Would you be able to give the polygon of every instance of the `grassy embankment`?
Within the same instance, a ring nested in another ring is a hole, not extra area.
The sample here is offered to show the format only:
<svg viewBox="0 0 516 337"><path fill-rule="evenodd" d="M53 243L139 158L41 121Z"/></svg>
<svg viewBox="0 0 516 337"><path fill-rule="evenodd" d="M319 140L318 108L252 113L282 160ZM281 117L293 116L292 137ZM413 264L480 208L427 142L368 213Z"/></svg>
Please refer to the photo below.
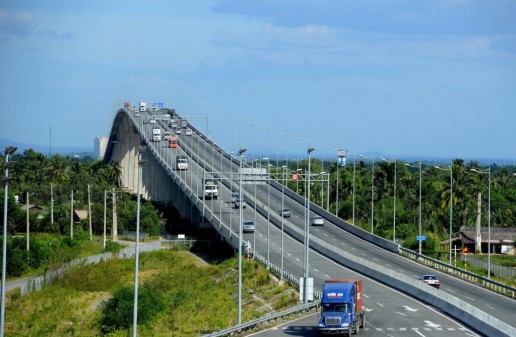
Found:
<svg viewBox="0 0 516 337"><path fill-rule="evenodd" d="M188 252L164 250L157 252L142 254L140 258L139 288L154 294L153 304L140 299L138 318L152 312L148 321L138 325L139 336L196 336L223 329L236 324L237 316L237 259L233 258L214 265L205 263ZM105 261L95 265L78 267L66 273L64 277L53 285L23 297L11 294L6 305L6 336L130 336L132 328L127 322L132 323L132 300L124 302L119 298L117 311L129 313L122 317L115 317L115 321L125 320L125 327L114 328L105 322L113 322L113 313L106 304L114 305L113 294L132 292L134 277L134 259ZM256 262L244 260L243 265L242 318L244 322L282 308L290 307L297 302L297 293L285 285L280 285Z"/></svg>

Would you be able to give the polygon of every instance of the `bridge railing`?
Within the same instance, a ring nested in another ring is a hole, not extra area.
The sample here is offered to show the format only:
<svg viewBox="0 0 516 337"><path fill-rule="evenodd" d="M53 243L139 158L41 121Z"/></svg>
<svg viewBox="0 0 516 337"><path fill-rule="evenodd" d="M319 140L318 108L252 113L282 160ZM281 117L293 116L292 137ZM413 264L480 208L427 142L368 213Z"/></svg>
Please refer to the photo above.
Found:
<svg viewBox="0 0 516 337"><path fill-rule="evenodd" d="M319 291L315 289L314 294L315 301L305 304L301 304L279 312L266 315L264 317L258 318L230 328L209 334L204 335L204 337L210 337L229 336L253 329L262 324L274 322L290 318L294 316L301 316L311 311L317 311L320 305L320 300L323 294ZM251 252L251 253L257 261L270 270L274 274L279 277L281 276L281 268L268 262L266 258L255 251ZM299 290L299 278L292 274L284 270L283 271L283 279L288 281L291 285L296 286Z"/></svg>

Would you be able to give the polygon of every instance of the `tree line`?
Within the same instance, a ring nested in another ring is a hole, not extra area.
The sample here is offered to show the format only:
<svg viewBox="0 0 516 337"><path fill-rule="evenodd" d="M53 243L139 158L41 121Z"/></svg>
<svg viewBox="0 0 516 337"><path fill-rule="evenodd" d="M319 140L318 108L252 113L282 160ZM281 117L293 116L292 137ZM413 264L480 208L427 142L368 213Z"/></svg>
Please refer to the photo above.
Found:
<svg viewBox="0 0 516 337"><path fill-rule="evenodd" d="M491 227L515 227L516 220L516 166L481 166L476 160L466 163L461 159L456 159L448 166L435 166L430 163L407 163L400 160L374 162L374 176L371 171L373 167L373 160L359 160L340 167L336 162L322 162L317 159L311 159L311 176L324 172L329 173L329 191L327 182L317 179L311 183L310 201L326 209L329 203L329 212L351 222L367 231L371 231L371 216L373 220L373 233L392 241L395 227L396 241L409 248L417 248L416 237L419 233L420 181L421 177L421 220L422 234L428 237L425 247L427 253L439 250L439 243L449 238L450 230L450 205L452 205L452 236L457 237L462 226L474 226L477 218L478 200L479 192L481 196L481 226L487 227L489 215ZM272 170L279 174L285 174L281 167L286 165L289 176L285 181L290 189L302 195L306 195L306 179L297 182L291 179L290 175L296 172L307 174L308 160L297 162L276 162ZM394 204L394 188L396 184L396 199ZM277 182L282 183L281 177Z"/></svg>
<svg viewBox="0 0 516 337"><path fill-rule="evenodd" d="M72 156L62 156L58 154L48 157L29 148L21 154L16 153L9 157L9 161L15 161L14 167L9 170L9 181L8 228L10 233L19 233L24 231L26 227L26 212L22 210L21 206L26 204L28 196L30 204L43 208L43 212L30 212L29 219L31 232L43 232L69 234L70 230L71 199L73 190L73 210L88 210L88 184L90 189L92 230L94 234L102 235L104 226L104 201L106 193L107 210L106 225L109 234L112 227L112 219L113 197L116 203L118 231L134 231L136 227L136 196L130 194L123 191L120 186L121 166L117 161L108 163L88 157L80 159ZM147 232L151 235L159 235L161 225L163 221L153 205L142 199L140 213L141 232ZM82 220L74 226L79 226L86 230L89 225L88 220ZM3 206L4 200L2 197L0 212L3 219ZM4 169L4 157L1 162L2 173ZM53 199L53 211L51 214L51 199ZM19 205L16 203L15 196L18 196Z"/></svg>

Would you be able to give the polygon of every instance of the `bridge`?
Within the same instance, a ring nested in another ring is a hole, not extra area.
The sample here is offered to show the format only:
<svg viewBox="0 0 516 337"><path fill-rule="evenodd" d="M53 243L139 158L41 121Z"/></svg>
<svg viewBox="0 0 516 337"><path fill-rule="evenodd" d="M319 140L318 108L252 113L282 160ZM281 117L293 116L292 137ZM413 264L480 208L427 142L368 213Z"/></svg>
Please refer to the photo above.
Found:
<svg viewBox="0 0 516 337"><path fill-rule="evenodd" d="M265 258L268 264L279 267L282 273L302 277L304 270L304 241L306 220L318 214L325 220L324 226L310 226L310 241L308 277L314 277L314 288L319 290L325 279L332 277L360 277L364 279L364 304L366 315L365 337L382 331L394 335L408 335L441 336L445 330L447 336L481 335L490 336L516 336L516 305L514 289L471 275L451 266L403 249L396 244L364 231L330 213L324 206L310 202L309 215L305 198L283 184L289 175L285 168L276 167L277 177L269 175L262 183L242 184L242 194L247 202L242 218L230 202L232 192L239 190L239 168L268 167L271 157L276 156L276 166L280 162L278 153L289 153L288 142L272 139L277 133L258 124L251 135L241 133L239 126L222 122L211 131L205 119L187 112L183 114L167 109L160 110L161 114L170 113L175 122L185 120L192 131L191 135L178 135L178 148L169 148L166 141L152 142L152 127L159 127L162 132L172 131L168 119L157 119L150 124L152 112L142 113L121 109L116 112L104 161L118 161L122 168L122 186L136 194L137 182L138 155L143 145L147 149L140 154L145 161L142 172L142 196L150 200L174 204L181 216L189 219L200 228L213 228L219 237L237 250L239 249L239 224L244 220L254 220L255 232L243 234L243 240L251 243L256 253ZM438 274L442 285L439 290L422 284L416 279L422 274ZM208 178L218 182L219 198L205 199L204 183ZM189 160L188 170L176 170L176 156L186 156ZM268 144L270 148L253 151L254 144L259 145L258 138ZM278 212L282 207L291 210L291 218L283 218ZM313 145L307 141L306 145L293 144L306 155L306 148ZM249 155L245 158L237 155L239 148L246 148ZM459 273L475 283L452 276ZM488 287L503 292L505 297L485 288ZM415 263L414 258L426 263ZM265 133L258 137L258 131ZM318 323L314 317L313 326Z"/></svg>

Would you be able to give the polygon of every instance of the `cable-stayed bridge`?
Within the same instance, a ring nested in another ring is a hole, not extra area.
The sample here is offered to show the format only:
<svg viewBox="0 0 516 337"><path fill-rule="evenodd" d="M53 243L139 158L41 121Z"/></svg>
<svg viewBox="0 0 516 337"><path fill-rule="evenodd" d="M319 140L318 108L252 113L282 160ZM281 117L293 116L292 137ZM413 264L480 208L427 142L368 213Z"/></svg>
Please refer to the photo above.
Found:
<svg viewBox="0 0 516 337"><path fill-rule="evenodd" d="M255 224L255 232L243 234L243 239L272 264L293 275L300 277L304 274L304 259L303 245L306 221L316 215L323 217L325 224L319 227L310 226L310 246L308 275L314 279L316 289L320 289L325 279L332 277L365 277L366 331L408 329L425 331L425 336L441 336L444 329L447 336L471 334L469 327L487 336L516 336L516 331L513 319L516 308L513 289L511 297L502 296L478 286L414 262L399 254L404 251L396 244L359 229L330 213L327 204L311 202L308 215L305 197L296 193L295 185L306 183L309 176L314 183L328 184L324 177L312 176L312 172L298 172L285 164L308 159L307 148L314 148L330 156L330 147L223 113L200 101L176 105L174 112L168 109L138 113L124 109L117 110L113 123L105 161L118 161L122 168L122 186L136 193L137 182L138 154L143 145L147 149L143 152L142 197L156 201L173 204L183 217L191 219L196 226L213 228L221 239L238 249L240 222L251 219ZM247 203L241 220L238 207L233 209L231 201L232 192L240 190L239 171L241 167L247 169L266 168L268 173L263 184L242 184L242 194ZM152 129L156 127L173 135L180 128L176 148L170 148L167 141L152 141ZM416 280L420 275L438 272L442 285L439 290L424 285ZM204 183L208 178L217 181L219 195L217 199L205 197ZM179 155L189 158L188 170L176 170L176 159ZM177 126L172 128L171 121L155 117L170 112ZM450 320L421 302L429 303L455 319ZM434 268L455 272L453 267L434 263ZM280 217L279 210L285 208L291 211L291 218ZM180 123L184 119L193 134L187 135ZM296 174L302 178L296 182L285 185ZM245 157L238 155L240 149L246 149ZM411 296L402 295L399 290Z"/></svg>

